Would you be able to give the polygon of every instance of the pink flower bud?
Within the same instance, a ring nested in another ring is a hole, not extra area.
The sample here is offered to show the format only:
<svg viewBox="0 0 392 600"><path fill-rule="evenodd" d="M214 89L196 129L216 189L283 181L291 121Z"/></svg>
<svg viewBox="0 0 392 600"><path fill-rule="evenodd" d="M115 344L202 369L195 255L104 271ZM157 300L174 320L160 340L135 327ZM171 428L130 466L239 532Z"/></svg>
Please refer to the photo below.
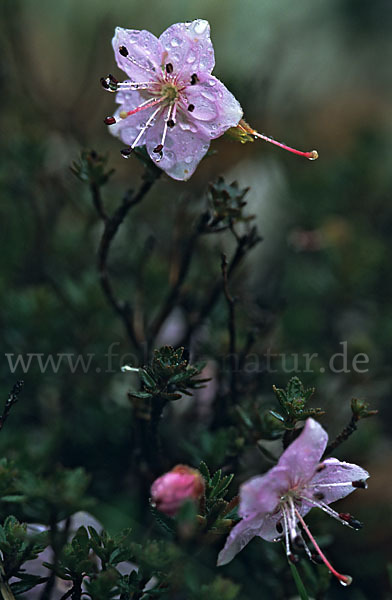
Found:
<svg viewBox="0 0 392 600"><path fill-rule="evenodd" d="M170 471L166 473L154 481L151 487L151 500L158 510L171 517L175 516L184 501L191 499L197 501L204 495L204 481L202 476L199 471L184 465L177 465Z"/></svg>

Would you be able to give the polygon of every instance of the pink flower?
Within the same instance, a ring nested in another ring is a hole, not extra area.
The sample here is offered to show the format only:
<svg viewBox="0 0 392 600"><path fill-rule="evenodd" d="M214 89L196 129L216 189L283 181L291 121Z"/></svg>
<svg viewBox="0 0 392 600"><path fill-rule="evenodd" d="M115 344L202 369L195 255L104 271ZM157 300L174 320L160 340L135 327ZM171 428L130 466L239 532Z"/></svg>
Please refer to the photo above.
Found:
<svg viewBox="0 0 392 600"><path fill-rule="evenodd" d="M351 578L336 571L325 557L308 528L303 518L314 506L319 508L342 523L355 529L361 528L361 524L348 513L337 513L328 505L346 496L359 487L366 487L365 481L369 476L368 472L356 465L340 461L334 458L328 458L320 462L328 441L328 435L318 422L309 417L302 432L285 451L277 464L264 475L254 477L241 486L239 514L243 518L232 530L218 558L218 565L223 565L231 561L237 553L243 549L253 537L258 536L268 541L277 541L284 538L287 555L291 561L296 559L290 548L297 546L303 547L310 558L320 558L343 585L349 585ZM305 533L312 544L317 554L312 554L304 539Z"/></svg>
<svg viewBox="0 0 392 600"><path fill-rule="evenodd" d="M203 477L199 471L184 465L176 465L170 472L166 473L154 481L151 487L151 499L154 506L160 511L171 517L175 515L186 500L198 500L203 496L205 487Z"/></svg>
<svg viewBox="0 0 392 600"><path fill-rule="evenodd" d="M240 104L221 82L211 74L215 63L213 47L210 38L210 27L207 21L199 19L192 22L173 24L158 39L148 31L117 28L112 42L117 63L130 79L120 83L111 75L100 81L107 90L117 92L116 101L120 106L113 117L107 117L104 122L111 126L111 132L130 146L121 153L127 158L135 147L145 145L152 160L156 163L174 179L185 180L189 178L208 149L211 140L220 136L228 129L238 124L243 114Z"/></svg>

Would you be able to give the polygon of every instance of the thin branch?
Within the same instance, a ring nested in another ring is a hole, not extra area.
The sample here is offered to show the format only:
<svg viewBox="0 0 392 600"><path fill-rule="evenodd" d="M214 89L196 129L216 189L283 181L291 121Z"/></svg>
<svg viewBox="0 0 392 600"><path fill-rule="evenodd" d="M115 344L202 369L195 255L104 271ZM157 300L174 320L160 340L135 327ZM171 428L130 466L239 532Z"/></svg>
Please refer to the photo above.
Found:
<svg viewBox="0 0 392 600"><path fill-rule="evenodd" d="M205 226L209 218L208 212L202 214L198 220L196 225L191 235L188 239L181 253L181 260L177 277L168 293L158 314L151 324L149 330L149 342L151 343L158 334L164 322L177 302L178 298L180 294L182 285L186 279L197 240L200 235L205 232Z"/></svg>
<svg viewBox="0 0 392 600"><path fill-rule="evenodd" d="M0 417L0 432L4 425L4 424L8 417L12 407L18 400L19 396L24 384L24 380L19 380L13 387L6 401L2 415Z"/></svg>
<svg viewBox="0 0 392 600"><path fill-rule="evenodd" d="M230 379L231 400L234 405L237 391L237 382L236 378L237 374L236 353L236 334L235 311L235 298L230 293L228 285L228 271L227 273L228 266L226 254L222 254L221 263L221 267L223 279L223 285L224 295L226 299L228 308L228 320L229 342Z"/></svg>
<svg viewBox="0 0 392 600"><path fill-rule="evenodd" d="M222 282L220 279L212 288L210 294L205 302L201 307L197 315L189 324L186 332L180 345L187 346L189 343L190 338L194 332L204 321L213 309L219 299L224 287ZM248 233L238 238L236 250L227 268L227 279L229 282L237 268L248 251L252 249L261 239L256 233L255 227Z"/></svg>
<svg viewBox="0 0 392 600"><path fill-rule="evenodd" d="M109 217L108 216L103 206L101 194L101 188L96 182L90 182L90 189L93 201L94 206L98 214L103 221L107 221Z"/></svg>
<svg viewBox="0 0 392 600"><path fill-rule="evenodd" d="M335 439L335 440L328 445L323 456L327 456L333 452L336 448L350 437L357 429L357 424L360 419L359 415L352 414L351 418L348 424Z"/></svg>
<svg viewBox="0 0 392 600"><path fill-rule="evenodd" d="M136 333L133 320L133 310L130 304L117 298L114 292L107 268L107 262L112 242L130 209L142 201L145 196L149 191L156 179L160 176L160 172L158 172L144 181L139 190L135 195L127 194L122 203L117 209L111 217L105 217L101 215L99 202L95 206L98 213L104 219L105 225L98 252L98 268L101 287L109 303L115 312L119 315L122 320L128 335L134 346L140 351L141 347L141 343Z"/></svg>

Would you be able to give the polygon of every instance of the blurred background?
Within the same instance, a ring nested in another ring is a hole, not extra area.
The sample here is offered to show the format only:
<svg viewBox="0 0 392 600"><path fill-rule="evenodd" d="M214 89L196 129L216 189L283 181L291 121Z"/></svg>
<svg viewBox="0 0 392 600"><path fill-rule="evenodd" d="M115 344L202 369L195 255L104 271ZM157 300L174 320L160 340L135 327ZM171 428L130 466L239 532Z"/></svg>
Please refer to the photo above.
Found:
<svg viewBox="0 0 392 600"><path fill-rule="evenodd" d="M136 382L120 371L121 362L132 362L134 351L119 320L103 298L95 265L102 226L93 208L88 188L74 177L68 167L86 148L108 155L108 165L116 170L102 194L109 212L115 208L128 188L138 188L143 168L136 158L125 162L119 153L122 144L108 133L102 119L113 112L114 96L103 91L98 80L109 72L120 78L110 43L115 26L149 30L157 36L172 23L201 18L210 22L216 60L215 73L241 102L246 120L256 129L303 150L318 149L320 160L311 163L260 141L242 145L223 137L212 144L217 153L203 161L188 184L162 177L142 204L134 209L124 223L112 249L110 267L119 296L132 299L148 319L152 317L167 289L179 239L186 238L194 217L204 209L207 185L221 174L228 183L237 180L240 188L251 186L246 198L263 241L250 252L233 282L240 340L251 330L257 337L251 351L257 358L268 352L287 355L284 364L278 356L272 362L274 372L254 372L248 398L273 407L272 384L284 386L293 374L317 388L315 404L328 412L322 421L333 438L350 419L350 398L360 397L379 410L379 416L361 423L358 432L337 452L337 456L362 465L372 473L368 491L360 491L339 505L366 523L362 532L352 532L315 514L313 530L332 544L327 548L337 567L353 575L355 582L348 592L333 584L326 598L390 598L387 565L390 559L392 427L391 390L392 322L391 233L392 229L391 110L392 3L387 0L303 0L181 1L83 0L2 0L0 7L0 119L1 337L1 387L4 400L16 379L25 379L24 393L1 436L1 455L18 457L49 472L59 464L69 467L83 466L91 476L90 493L97 499L93 514L111 529L144 522L143 509L132 481L132 413L126 392ZM164 425L168 465L204 459L224 463L229 452L228 435L208 432L212 386L203 396L175 406ZM189 301L172 312L160 332L158 343L178 343L189 306L197 303L220 272L220 251L232 252L231 239L203 237L185 285ZM222 298L192 346L195 357L207 359L211 374L227 349L226 307ZM271 551L268 543L254 542L231 568L230 576L244 586L244 597L254 598L267 578L264 567ZM25 374L21 365L12 370L6 354L94 354L93 367L72 373L64 366L41 373L34 360ZM331 356L346 347L350 368L335 373L327 366ZM267 468L243 457L243 471L249 476ZM350 367L353 357L364 352L369 360L360 373ZM108 373L106 353L113 342L115 357ZM307 373L302 355L318 354ZM180 423L186 440L172 441ZM284 591L272 588L268 597L285 598Z"/></svg>

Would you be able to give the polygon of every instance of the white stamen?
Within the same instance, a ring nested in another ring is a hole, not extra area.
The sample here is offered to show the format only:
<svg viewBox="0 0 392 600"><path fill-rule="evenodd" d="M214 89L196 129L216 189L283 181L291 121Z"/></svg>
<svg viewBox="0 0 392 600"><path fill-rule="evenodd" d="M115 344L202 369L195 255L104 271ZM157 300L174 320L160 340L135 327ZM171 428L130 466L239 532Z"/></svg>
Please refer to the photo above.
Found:
<svg viewBox="0 0 392 600"><path fill-rule="evenodd" d="M137 62L133 57L128 54L125 58L131 62L133 64L142 70L152 73L156 74L155 68L150 68Z"/></svg>
<svg viewBox="0 0 392 600"><path fill-rule="evenodd" d="M338 521L342 524L348 526L352 528L349 523L349 522L341 518L338 513L329 506L323 502L321 501L317 501L309 498L305 496L301 496L301 499L324 511L326 513Z"/></svg>
<svg viewBox="0 0 392 600"><path fill-rule="evenodd" d="M149 127L156 116L162 108L160 105L152 114L147 121L142 129L139 133L134 141L130 147L130 150L133 150L138 144L144 134Z"/></svg>
<svg viewBox="0 0 392 600"><path fill-rule="evenodd" d="M352 480L348 482L344 482L324 483L315 483L308 486L307 487L319 488L320 487L328 487L326 488L333 487L342 487L346 486L355 487L353 486L352 485Z"/></svg>
<svg viewBox="0 0 392 600"><path fill-rule="evenodd" d="M161 144L163 147L166 139L168 127L168 122L171 118L171 114L175 103L174 103L170 105L169 108L165 121L163 133L161 141Z"/></svg>
<svg viewBox="0 0 392 600"><path fill-rule="evenodd" d="M177 104L177 102L175 102L173 106L173 108L172 112L171 117L170 117L173 122L176 123Z"/></svg>
<svg viewBox="0 0 392 600"><path fill-rule="evenodd" d="M291 555L291 552L289 540L289 526L287 517L286 512L286 508L284 504L282 507L282 512L284 524L284 526L285 544L287 557Z"/></svg>
<svg viewBox="0 0 392 600"><path fill-rule="evenodd" d="M291 540L294 541L298 534L297 527L297 520L295 514L295 509L293 501L293 499L289 495L288 500L289 505L291 512L291 530L290 532Z"/></svg>
<svg viewBox="0 0 392 600"><path fill-rule="evenodd" d="M119 82L117 85L118 91L122 90L123 91L129 90L132 91L140 89L147 90L155 91L155 87L156 89L158 85L159 87L159 82L155 81L152 81L148 82L143 82L139 83L135 82Z"/></svg>

